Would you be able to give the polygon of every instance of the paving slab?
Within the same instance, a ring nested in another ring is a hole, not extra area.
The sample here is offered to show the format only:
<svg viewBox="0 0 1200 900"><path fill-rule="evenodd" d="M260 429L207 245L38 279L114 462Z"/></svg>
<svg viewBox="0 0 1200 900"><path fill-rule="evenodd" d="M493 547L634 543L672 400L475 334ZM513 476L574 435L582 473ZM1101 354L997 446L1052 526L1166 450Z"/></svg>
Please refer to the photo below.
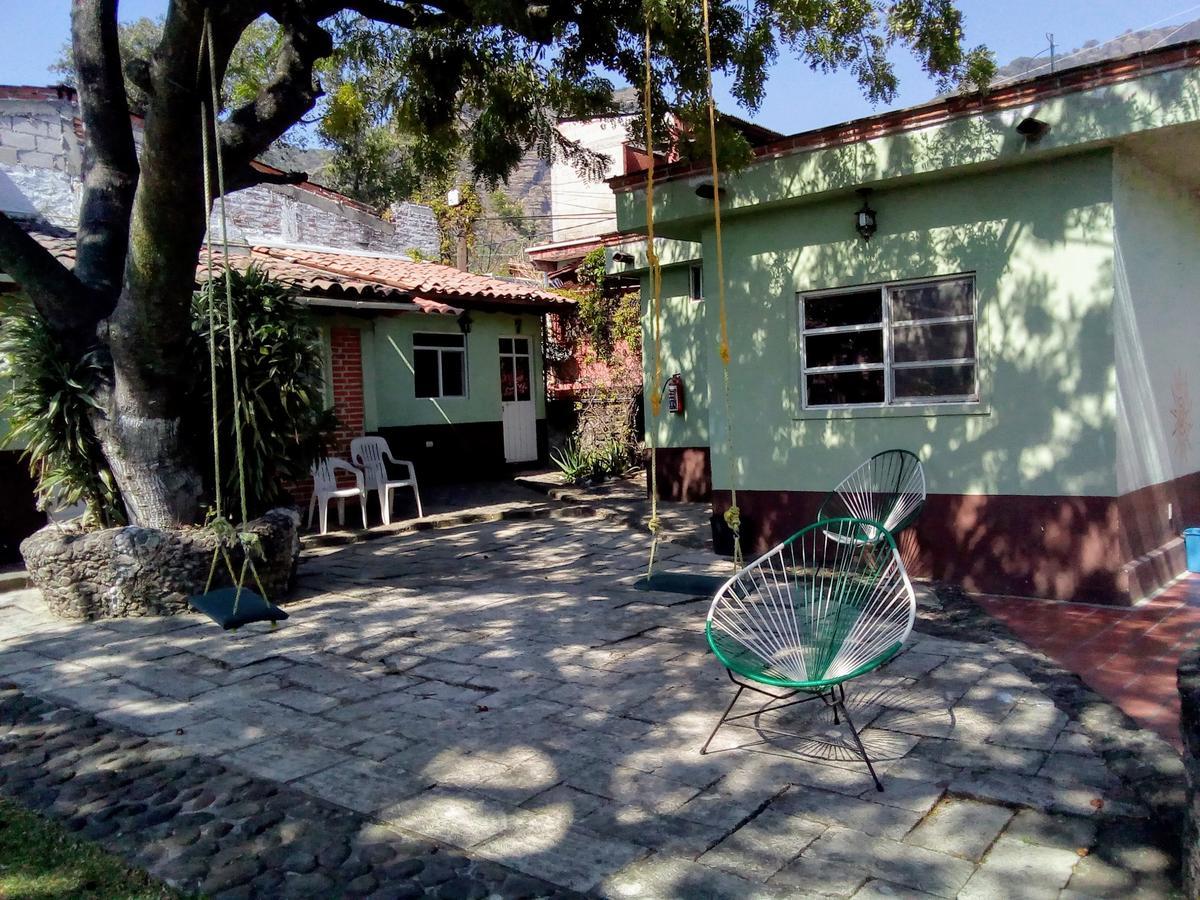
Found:
<svg viewBox="0 0 1200 900"><path fill-rule="evenodd" d="M95 834L131 827L127 856L184 883L261 896L366 894L403 883L418 858L426 894L472 897L587 891L610 896L883 896L999 890L1011 847L1037 847L1038 866L1021 876L1036 890L1163 897L1175 862L1149 834L1115 822L1156 823L1135 797L1144 777L1174 772L1160 757L1111 753L1117 712L1073 681L1042 666L1017 642L970 619L949 594L924 607L908 650L884 670L849 684L846 698L886 789L880 795L841 727L816 705L778 716L803 736L785 739L761 727L721 730L707 755L698 752L733 692L703 640L704 601L655 605L630 587L644 568L644 535L605 520L491 523L328 548L304 557L292 618L271 632L224 634L196 618L68 624L52 620L29 591L17 603L0 594L0 678L60 704L45 722L15 724L0 741L0 785L37 805L53 785L55 811ZM257 846L241 825L284 813L289 845ZM93 785L147 817L138 827L99 816ZM195 819L222 805L235 841L208 835ZM189 773L207 771L212 787L181 801ZM329 824L354 820L372 838L352 839ZM695 571L729 565L701 555L686 564ZM324 832L337 836L325 864L319 860ZM266 859L271 865L236 868L235 858ZM38 742L34 753L9 753L22 741ZM1063 880L1066 853L1079 860ZM262 798L288 797L282 810ZM165 770L146 781L151 761ZM360 860L359 842L378 862Z"/></svg>
<svg viewBox="0 0 1200 900"><path fill-rule="evenodd" d="M596 890L601 897L626 899L633 898L652 900L675 900L686 897L690 900L775 900L779 898L794 898L794 892L786 887L761 884L685 859L656 855L633 863L614 875L603 880Z"/></svg>
<svg viewBox="0 0 1200 900"><path fill-rule="evenodd" d="M991 848L979 869L975 871L959 896L963 900L991 900L998 897L1019 896L1037 900L1057 897L1060 890L1066 886L1080 857L1072 851L1030 844L1012 838L1002 837Z"/></svg>
<svg viewBox="0 0 1200 900"><path fill-rule="evenodd" d="M931 810L927 816L905 837L904 841L933 850L973 860L979 860L1013 817L1013 811L1009 808L993 804L956 798L946 798Z"/></svg>
<svg viewBox="0 0 1200 900"><path fill-rule="evenodd" d="M831 826L803 852L803 856L831 861L842 865L860 868L879 878L944 897L955 897L976 871L973 863L947 854L884 838L874 837L840 826Z"/></svg>
<svg viewBox="0 0 1200 900"><path fill-rule="evenodd" d="M520 821L528 822L534 820L534 814L467 791L438 787L433 788L380 809L377 814L385 823L463 848L469 848L513 827Z"/></svg>
<svg viewBox="0 0 1200 900"><path fill-rule="evenodd" d="M865 799L851 798L840 794L808 788L791 788L771 802L769 808L778 812L830 825L835 824L851 827L865 834L900 839L915 827L922 818L922 813Z"/></svg>
<svg viewBox="0 0 1200 900"><path fill-rule="evenodd" d="M582 892L636 860L647 856L650 851L637 844L612 838L570 823L570 814L563 816L559 810L546 809L522 820L514 826L474 847L474 855L502 863L518 870Z"/></svg>
<svg viewBox="0 0 1200 900"><path fill-rule="evenodd" d="M735 831L698 859L701 863L739 875L765 881L794 859L826 829L822 824L773 811L768 809Z"/></svg>

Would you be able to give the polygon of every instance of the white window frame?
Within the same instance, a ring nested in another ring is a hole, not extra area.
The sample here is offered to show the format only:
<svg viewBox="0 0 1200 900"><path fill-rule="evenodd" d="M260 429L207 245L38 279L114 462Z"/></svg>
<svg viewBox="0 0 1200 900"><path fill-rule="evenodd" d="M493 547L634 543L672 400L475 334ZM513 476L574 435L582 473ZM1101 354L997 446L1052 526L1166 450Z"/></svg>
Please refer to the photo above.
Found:
<svg viewBox="0 0 1200 900"><path fill-rule="evenodd" d="M802 409L806 411L912 408L939 405L977 405L980 400L980 351L977 280L974 271L953 274L849 286L797 293L800 364L800 391ZM961 322L973 323L975 356L925 361L898 362L894 361L893 332L895 328L916 325L954 324ZM912 320L891 320L891 293L894 289L968 279L971 285L971 314ZM806 357L806 338L810 336L882 330L883 361L879 363L808 367ZM878 403L809 404L807 375L854 371L884 371L884 400ZM865 292L874 289L880 293L881 321L859 325L805 328L805 301L834 295ZM974 364L973 390L969 394L896 399L894 383L896 370L910 368L937 368L968 364Z"/></svg>
<svg viewBox="0 0 1200 900"><path fill-rule="evenodd" d="M702 264L693 264L689 266L689 298L695 302L701 302L704 298L703 269Z"/></svg>
<svg viewBox="0 0 1200 900"><path fill-rule="evenodd" d="M421 400L468 399L470 390L469 370L468 335L449 332L414 332L412 336L414 389L414 399ZM426 351L437 351L438 394L434 396L424 397L416 395L416 354L417 350ZM463 394L449 395L444 393L443 376L443 362L442 357L444 353L462 354ZM420 339L426 335L440 337L459 337L462 341L462 348L423 344Z"/></svg>

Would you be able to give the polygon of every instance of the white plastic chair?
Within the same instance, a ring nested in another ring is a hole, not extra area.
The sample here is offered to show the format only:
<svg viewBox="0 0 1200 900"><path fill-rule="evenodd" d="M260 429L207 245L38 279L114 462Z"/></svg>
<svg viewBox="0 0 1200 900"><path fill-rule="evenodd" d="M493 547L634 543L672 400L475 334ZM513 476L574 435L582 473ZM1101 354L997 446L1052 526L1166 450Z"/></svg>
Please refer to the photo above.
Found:
<svg viewBox="0 0 1200 900"><path fill-rule="evenodd" d="M366 480L366 491L375 490L378 494L382 519L384 524L390 524L391 492L398 487L411 487L414 493L419 518L423 516L422 508L414 465L409 461L396 459L391 453L386 440L382 437L362 437L351 440L351 455L354 463L363 469ZM406 479L390 479L384 462L385 458L393 464L406 467L409 473Z"/></svg>
<svg viewBox="0 0 1200 900"><path fill-rule="evenodd" d="M359 497L364 530L367 526L367 494L362 471L341 458L326 458L317 461L311 468L314 484L314 488L309 507L308 526L312 525L314 511L319 511L320 533L327 534L328 504L331 499L338 500L338 519L341 526L345 526L345 500L349 497ZM352 488L338 488L336 474L339 469L353 474L356 486Z"/></svg>

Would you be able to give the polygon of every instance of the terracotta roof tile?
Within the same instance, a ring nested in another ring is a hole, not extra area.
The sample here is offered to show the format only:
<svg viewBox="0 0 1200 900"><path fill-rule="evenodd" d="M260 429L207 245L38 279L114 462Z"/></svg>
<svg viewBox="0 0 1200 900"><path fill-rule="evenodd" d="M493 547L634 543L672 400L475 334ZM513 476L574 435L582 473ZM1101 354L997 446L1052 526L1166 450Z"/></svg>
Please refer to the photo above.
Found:
<svg viewBox="0 0 1200 900"><path fill-rule="evenodd" d="M539 310L570 307L573 300L520 283L462 272L449 266L391 258L286 247L252 247L249 253L231 254L231 261L236 268L257 265L303 294L313 297L394 303L429 314L459 315L464 304L476 309L497 308L501 309L524 308ZM28 233L70 268L75 263L75 238L70 232L42 230L31 226ZM207 279L207 260L203 254L197 265L197 284ZM215 265L221 266L221 253L215 253Z"/></svg>
<svg viewBox="0 0 1200 900"><path fill-rule="evenodd" d="M472 301L494 301L509 306L571 306L572 300L522 283L465 272L442 264L389 257L371 256L287 247L254 247L252 252L331 273L389 286L406 291L416 297L451 302Z"/></svg>

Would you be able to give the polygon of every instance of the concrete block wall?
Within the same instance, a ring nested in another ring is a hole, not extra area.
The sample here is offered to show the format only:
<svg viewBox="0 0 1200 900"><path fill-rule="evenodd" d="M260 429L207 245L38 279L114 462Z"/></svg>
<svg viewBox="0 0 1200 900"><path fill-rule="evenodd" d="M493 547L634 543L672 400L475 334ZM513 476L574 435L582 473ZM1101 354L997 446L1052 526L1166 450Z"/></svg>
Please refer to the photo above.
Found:
<svg viewBox="0 0 1200 900"><path fill-rule="evenodd" d="M261 185L229 195L228 208L231 240L252 243L289 243L401 255L415 248L430 257L437 254L439 241L435 218L430 207L409 203L396 203L384 219L357 203L339 198L335 193L289 185ZM21 89L9 92L28 96L0 97L0 211L70 229L76 227L80 199L83 144L77 132L78 107L71 99L52 99L53 91L38 99L37 90ZM134 134L140 150L141 132Z"/></svg>
<svg viewBox="0 0 1200 900"><path fill-rule="evenodd" d="M40 219L59 227L74 227L77 217L80 192L81 146L75 130L76 107L70 101L55 99L0 99L0 210L27 219Z"/></svg>

